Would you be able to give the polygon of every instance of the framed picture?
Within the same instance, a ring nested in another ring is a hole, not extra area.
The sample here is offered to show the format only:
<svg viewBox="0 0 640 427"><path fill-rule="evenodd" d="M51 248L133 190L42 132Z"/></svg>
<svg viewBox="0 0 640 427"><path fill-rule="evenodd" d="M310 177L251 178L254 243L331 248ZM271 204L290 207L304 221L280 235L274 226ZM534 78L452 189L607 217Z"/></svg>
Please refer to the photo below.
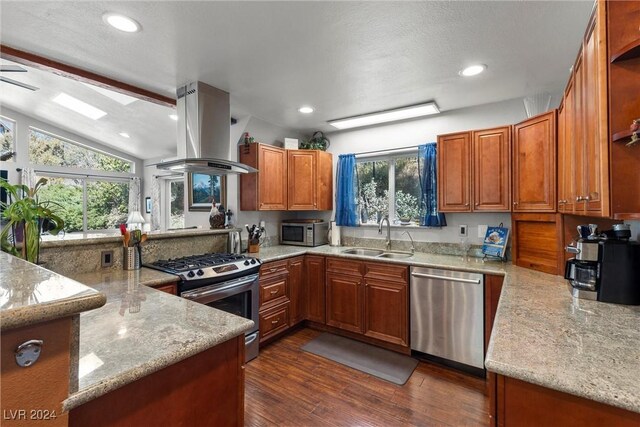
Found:
<svg viewBox="0 0 640 427"><path fill-rule="evenodd" d="M151 197L146 197L145 200L145 212L148 214L150 214L152 210L152 202Z"/></svg>
<svg viewBox="0 0 640 427"><path fill-rule="evenodd" d="M226 207L226 176L222 175L212 175L196 173L188 173L188 211L210 211L212 203L215 199L216 206L221 204Z"/></svg>

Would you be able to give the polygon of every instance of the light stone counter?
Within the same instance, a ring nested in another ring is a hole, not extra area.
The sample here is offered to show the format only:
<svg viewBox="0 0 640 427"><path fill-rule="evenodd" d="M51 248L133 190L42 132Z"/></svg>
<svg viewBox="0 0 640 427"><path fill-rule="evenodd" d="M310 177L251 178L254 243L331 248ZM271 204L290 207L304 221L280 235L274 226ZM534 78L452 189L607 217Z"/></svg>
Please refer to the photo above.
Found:
<svg viewBox="0 0 640 427"><path fill-rule="evenodd" d="M106 296L87 286L31 263L0 251L0 326L3 331L42 322L75 315L79 313L97 308L105 304Z"/></svg>
<svg viewBox="0 0 640 427"><path fill-rule="evenodd" d="M107 302L102 308L80 315L79 363L77 391L64 402L64 409L68 411L91 400L242 334L253 326L253 321L147 287L153 285L175 282L178 277L146 268L135 271L112 270L101 273L85 273L71 276L79 281L87 284L107 295Z"/></svg>
<svg viewBox="0 0 640 427"><path fill-rule="evenodd" d="M324 246L313 248L289 246L275 246L261 249L257 257L266 262L307 254L321 255L390 263L449 269L499 275L504 275L505 279L485 363L489 371L621 408L640 413L640 306L627 306L573 299L563 278L495 261L484 262L478 258L418 253L407 259L382 259L341 253L349 247Z"/></svg>

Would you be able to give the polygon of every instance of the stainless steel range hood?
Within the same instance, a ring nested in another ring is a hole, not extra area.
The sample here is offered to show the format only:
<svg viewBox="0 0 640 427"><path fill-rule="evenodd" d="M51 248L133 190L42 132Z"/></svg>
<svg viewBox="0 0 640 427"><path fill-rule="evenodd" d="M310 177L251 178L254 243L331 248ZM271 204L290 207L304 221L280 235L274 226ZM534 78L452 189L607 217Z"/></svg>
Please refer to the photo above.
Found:
<svg viewBox="0 0 640 427"><path fill-rule="evenodd" d="M254 168L231 160L230 127L230 110L229 93L200 82L193 82L177 89L178 141L178 159L163 162L156 164L157 168L182 173L192 172L223 175L257 172Z"/></svg>

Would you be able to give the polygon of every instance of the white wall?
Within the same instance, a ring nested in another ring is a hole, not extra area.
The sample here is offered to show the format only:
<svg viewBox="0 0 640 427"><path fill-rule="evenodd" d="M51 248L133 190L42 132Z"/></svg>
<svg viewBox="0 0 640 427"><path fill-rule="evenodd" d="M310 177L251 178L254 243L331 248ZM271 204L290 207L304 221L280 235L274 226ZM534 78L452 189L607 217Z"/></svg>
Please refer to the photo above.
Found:
<svg viewBox="0 0 640 427"><path fill-rule="evenodd" d="M501 102L444 112L434 116L390 124L336 132L327 135L331 142L329 151L334 154L334 174L339 154L354 153L419 145L437 140L437 135L461 131L488 128L514 124L527 118L522 98L518 98ZM477 225L497 225L501 222L510 228L511 216L507 213L469 213L446 213L448 226L441 229L410 228L412 236L416 241L459 242L458 229L457 225L466 224L469 228L468 235L471 243L480 243L481 239L477 237ZM387 238L377 234L377 228L363 226L356 228L343 228L343 234L354 237ZM395 228L391 238L398 240L407 240L407 236L400 236L405 228Z"/></svg>
<svg viewBox="0 0 640 427"><path fill-rule="evenodd" d="M9 180L12 184L19 182L19 174L15 169L29 167L29 127L34 127L50 133L96 149L134 162L134 167L135 175L142 178L143 174L143 161L130 155L111 148L94 141L61 129L53 125L38 120L34 118L4 107L0 106L0 115L16 121L15 138L15 150L17 154L14 158L14 162L0 162L0 169L8 170Z"/></svg>

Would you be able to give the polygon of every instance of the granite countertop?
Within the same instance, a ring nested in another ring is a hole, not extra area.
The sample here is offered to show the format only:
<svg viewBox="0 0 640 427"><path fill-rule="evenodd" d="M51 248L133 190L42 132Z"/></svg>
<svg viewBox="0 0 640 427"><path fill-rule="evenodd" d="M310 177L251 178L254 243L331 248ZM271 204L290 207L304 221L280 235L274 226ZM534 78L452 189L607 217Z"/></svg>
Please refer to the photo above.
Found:
<svg viewBox="0 0 640 427"><path fill-rule="evenodd" d="M258 257L266 262L307 254L323 255L390 263L459 270L506 276L484 365L489 371L621 408L640 413L640 395L638 389L640 375L640 307L610 304L571 298L565 278L518 267L508 263L455 256L420 253L406 259L386 259L341 253L350 247L323 246L312 248L289 246L261 247Z"/></svg>
<svg viewBox="0 0 640 427"><path fill-rule="evenodd" d="M121 244L122 238L118 231L117 233L86 233L76 233L65 235L61 238L57 236L45 236L40 247L48 248L74 246L80 246L92 244L109 243L117 242ZM154 231L146 232L149 240L189 237L193 236L227 234L232 231L237 231L241 230L237 228L215 229L205 229L197 228L195 229L190 229L163 231Z"/></svg>
<svg viewBox="0 0 640 427"><path fill-rule="evenodd" d="M106 294L107 302L102 308L80 315L79 358L78 381L76 391L62 404L67 411L118 388L242 334L253 326L252 321L154 289L148 286L176 282L176 276L143 267L139 270L127 271L121 270L79 274L73 278Z"/></svg>
<svg viewBox="0 0 640 427"><path fill-rule="evenodd" d="M0 326L3 331L36 323L70 316L86 311L95 309L104 305L106 300L105 295L87 286L31 263L0 251Z"/></svg>

